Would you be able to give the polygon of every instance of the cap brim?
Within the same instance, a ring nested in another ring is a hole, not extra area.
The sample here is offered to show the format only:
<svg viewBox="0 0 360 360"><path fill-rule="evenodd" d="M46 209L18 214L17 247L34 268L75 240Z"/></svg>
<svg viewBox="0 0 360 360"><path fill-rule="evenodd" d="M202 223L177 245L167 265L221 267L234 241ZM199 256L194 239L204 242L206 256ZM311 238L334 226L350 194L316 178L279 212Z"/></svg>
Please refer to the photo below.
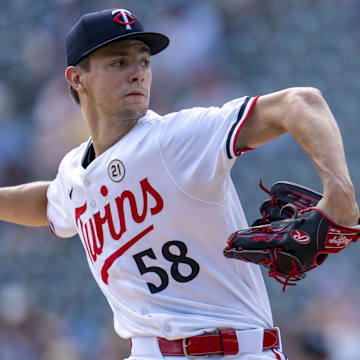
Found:
<svg viewBox="0 0 360 360"><path fill-rule="evenodd" d="M140 32L138 33L134 33L122 36L121 39L124 38L128 39L131 38L136 39L142 41L149 46L151 55L154 55L160 52L166 48L169 44L169 38L166 36L160 33L148 32Z"/></svg>
<svg viewBox="0 0 360 360"><path fill-rule="evenodd" d="M118 40L133 39L139 40L144 42L145 44L149 46L150 50L150 55L154 55L162 51L168 46L170 41L168 37L160 33L150 32L135 32L115 37L96 46L90 49L85 53L83 55L77 62L78 63L84 58L94 51L110 43Z"/></svg>

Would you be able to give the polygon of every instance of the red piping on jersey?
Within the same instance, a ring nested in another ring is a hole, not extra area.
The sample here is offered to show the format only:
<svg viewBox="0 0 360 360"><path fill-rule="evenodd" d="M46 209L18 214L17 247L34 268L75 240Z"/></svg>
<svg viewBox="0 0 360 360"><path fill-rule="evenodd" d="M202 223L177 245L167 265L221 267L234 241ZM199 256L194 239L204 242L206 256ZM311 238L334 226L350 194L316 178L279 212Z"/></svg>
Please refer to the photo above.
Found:
<svg viewBox="0 0 360 360"><path fill-rule="evenodd" d="M49 221L49 225L48 226L51 231L53 234L54 235L58 238L60 239L64 239L64 238L58 235L52 227L50 223L50 220L47 221Z"/></svg>
<svg viewBox="0 0 360 360"><path fill-rule="evenodd" d="M281 357L279 353L273 349L270 350L275 354L277 360L281 360Z"/></svg>
<svg viewBox="0 0 360 360"><path fill-rule="evenodd" d="M239 151L236 150L236 141L239 133L251 113L254 106L257 100L260 96L261 95L257 95L253 100L247 113L245 117L241 122L238 128L234 137L233 148L234 155L238 157L239 156L244 152L246 151L253 150L253 148L247 147L245 147Z"/></svg>

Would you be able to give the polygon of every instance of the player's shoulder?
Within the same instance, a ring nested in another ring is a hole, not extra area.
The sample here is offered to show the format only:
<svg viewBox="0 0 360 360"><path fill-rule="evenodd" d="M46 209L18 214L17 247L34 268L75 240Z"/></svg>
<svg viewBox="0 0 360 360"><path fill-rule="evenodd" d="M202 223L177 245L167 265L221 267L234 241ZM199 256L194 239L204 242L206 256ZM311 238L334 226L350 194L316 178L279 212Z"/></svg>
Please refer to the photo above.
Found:
<svg viewBox="0 0 360 360"><path fill-rule="evenodd" d="M176 111L171 112L164 115L160 115L151 111L152 116L146 119L144 122L161 125L165 123L169 123L173 120L179 120L183 121L192 119L198 117L207 113L208 115L211 111L215 111L219 108L215 106L209 107L202 107L198 106L198 107L187 108Z"/></svg>
<svg viewBox="0 0 360 360"><path fill-rule="evenodd" d="M174 112L172 112L164 116L164 120L168 120L174 118L181 117L185 118L194 117L201 115L201 114L213 111L219 108L220 107L214 106L205 107L201 106L194 106L196 107L191 107L182 109Z"/></svg>
<svg viewBox="0 0 360 360"><path fill-rule="evenodd" d="M243 96L238 98L232 99L226 102L215 105L207 106L197 106L186 108L163 115L155 114L157 113L152 112L155 119L159 121L166 121L177 118L188 119L194 118L201 116L222 115L237 109L251 98L248 96Z"/></svg>
<svg viewBox="0 0 360 360"><path fill-rule="evenodd" d="M152 132L156 128L160 129L164 127L162 126L174 125L179 122L185 122L200 116L206 111L210 111L205 108L199 107L192 108L184 109L177 111L172 112L164 115L161 115L151 110L148 110L147 115L137 121L142 126L151 127Z"/></svg>

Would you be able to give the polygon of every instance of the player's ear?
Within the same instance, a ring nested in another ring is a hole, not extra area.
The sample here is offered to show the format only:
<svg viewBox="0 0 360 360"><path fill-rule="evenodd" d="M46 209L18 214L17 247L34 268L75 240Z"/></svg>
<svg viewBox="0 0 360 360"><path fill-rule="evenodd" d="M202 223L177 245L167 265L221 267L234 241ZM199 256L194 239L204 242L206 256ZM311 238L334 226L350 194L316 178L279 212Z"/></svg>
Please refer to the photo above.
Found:
<svg viewBox="0 0 360 360"><path fill-rule="evenodd" d="M68 66L65 71L65 77L67 81L76 91L80 91L83 89L83 85L81 76L81 72L79 68L75 66Z"/></svg>

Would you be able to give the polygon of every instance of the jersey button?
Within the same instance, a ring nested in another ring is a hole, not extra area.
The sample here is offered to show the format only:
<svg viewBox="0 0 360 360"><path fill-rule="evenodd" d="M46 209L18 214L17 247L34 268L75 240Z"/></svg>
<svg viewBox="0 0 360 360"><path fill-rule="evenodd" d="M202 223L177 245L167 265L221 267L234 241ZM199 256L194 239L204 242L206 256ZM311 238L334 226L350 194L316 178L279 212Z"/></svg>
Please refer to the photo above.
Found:
<svg viewBox="0 0 360 360"><path fill-rule="evenodd" d="M150 312L145 308L143 308L145 307L141 308L141 314L146 315Z"/></svg>
<svg viewBox="0 0 360 360"><path fill-rule="evenodd" d="M171 332L172 329L170 325L168 324L167 323L164 327L164 330L167 332Z"/></svg>
<svg viewBox="0 0 360 360"><path fill-rule="evenodd" d="M84 184L87 188L90 184L91 183L87 180L86 181L85 179Z"/></svg>
<svg viewBox="0 0 360 360"><path fill-rule="evenodd" d="M97 204L96 205L96 201L92 200L90 204L91 206L95 208Z"/></svg>

